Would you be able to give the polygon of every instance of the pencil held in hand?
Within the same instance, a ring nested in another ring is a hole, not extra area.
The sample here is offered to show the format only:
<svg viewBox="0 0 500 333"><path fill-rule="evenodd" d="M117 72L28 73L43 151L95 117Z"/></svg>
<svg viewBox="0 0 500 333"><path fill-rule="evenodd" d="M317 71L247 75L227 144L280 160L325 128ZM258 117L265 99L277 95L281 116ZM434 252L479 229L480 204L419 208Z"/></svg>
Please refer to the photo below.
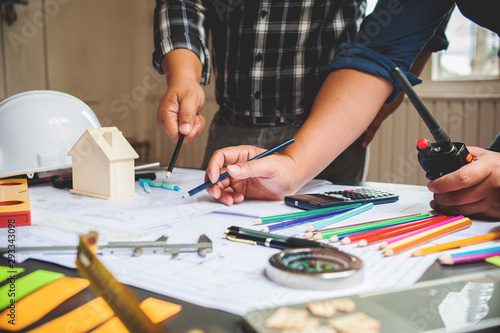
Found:
<svg viewBox="0 0 500 333"><path fill-rule="evenodd" d="M226 171L219 176L218 180L214 183L208 181L189 191L181 198L186 198L191 197L196 194L220 181L229 177L229 173ZM256 160L265 157L274 153L281 149L286 147L294 142L294 141L293 137L275 147L268 150L260 154L249 160L250 161Z"/></svg>
<svg viewBox="0 0 500 333"><path fill-rule="evenodd" d="M178 156L183 143L184 137L183 133L182 135L181 133L179 136L179 139L177 143L173 154L169 165L166 172L166 177L168 178L171 174L173 170L174 166Z"/></svg>

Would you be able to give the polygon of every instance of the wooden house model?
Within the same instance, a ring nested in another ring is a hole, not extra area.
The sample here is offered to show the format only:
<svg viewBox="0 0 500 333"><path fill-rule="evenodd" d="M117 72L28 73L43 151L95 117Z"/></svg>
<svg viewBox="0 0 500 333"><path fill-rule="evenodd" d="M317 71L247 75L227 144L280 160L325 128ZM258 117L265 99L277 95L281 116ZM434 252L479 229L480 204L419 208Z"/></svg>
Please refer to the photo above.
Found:
<svg viewBox="0 0 500 333"><path fill-rule="evenodd" d="M104 128L95 128L87 129L67 154L72 157L72 180L73 184L72 193L101 198L110 199L122 198L136 195L135 190L135 180L134 161L138 155L120 131L115 127L108 127Z"/></svg>

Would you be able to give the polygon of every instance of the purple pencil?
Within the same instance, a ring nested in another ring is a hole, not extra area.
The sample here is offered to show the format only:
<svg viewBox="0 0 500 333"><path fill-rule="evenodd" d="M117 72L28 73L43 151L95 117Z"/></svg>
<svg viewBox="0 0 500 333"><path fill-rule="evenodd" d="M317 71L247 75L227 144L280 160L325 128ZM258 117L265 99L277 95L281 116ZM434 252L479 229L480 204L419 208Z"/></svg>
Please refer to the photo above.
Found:
<svg viewBox="0 0 500 333"><path fill-rule="evenodd" d="M440 258L440 264L451 265L465 263L475 262L484 260L490 257L496 256L500 255L500 251L493 251L491 252L481 253L470 255L458 256L454 257L448 254L443 254Z"/></svg>
<svg viewBox="0 0 500 333"><path fill-rule="evenodd" d="M308 222L315 221L330 217L335 215L340 214L358 207L354 206L337 210L304 217L294 219L278 223L268 226L267 226L260 230L264 232L269 232L283 229L303 224Z"/></svg>

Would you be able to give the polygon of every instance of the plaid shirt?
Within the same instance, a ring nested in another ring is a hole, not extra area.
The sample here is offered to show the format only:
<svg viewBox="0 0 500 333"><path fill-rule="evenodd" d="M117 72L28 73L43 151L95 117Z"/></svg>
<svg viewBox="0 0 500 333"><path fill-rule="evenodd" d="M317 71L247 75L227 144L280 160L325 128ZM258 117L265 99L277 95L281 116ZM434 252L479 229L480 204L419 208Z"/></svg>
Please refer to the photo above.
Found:
<svg viewBox="0 0 500 333"><path fill-rule="evenodd" d="M215 75L217 102L237 115L242 116L292 118L309 112L320 87L328 72L328 67L333 58L336 49L343 43L352 40L362 18L366 5L365 0L182 0L157 0L155 12L155 50L153 54L153 64L162 75L161 61L168 52L179 48L188 49L197 54L203 65L202 84L208 84L210 79L210 61ZM208 48L208 31L211 31L212 51L212 61Z"/></svg>

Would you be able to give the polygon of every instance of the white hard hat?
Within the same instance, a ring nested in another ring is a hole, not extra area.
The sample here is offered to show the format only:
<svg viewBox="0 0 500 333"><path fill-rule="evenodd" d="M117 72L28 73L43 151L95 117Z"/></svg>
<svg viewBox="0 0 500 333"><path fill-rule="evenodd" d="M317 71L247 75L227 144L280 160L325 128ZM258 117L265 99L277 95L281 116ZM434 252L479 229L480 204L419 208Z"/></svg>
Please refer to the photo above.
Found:
<svg viewBox="0 0 500 333"><path fill-rule="evenodd" d="M0 178L10 176L27 174L30 179L36 173L67 169L71 168L71 157L66 155L87 128L100 128L99 121L90 107L76 97L61 92L45 90L29 91L14 95L0 102Z"/></svg>

